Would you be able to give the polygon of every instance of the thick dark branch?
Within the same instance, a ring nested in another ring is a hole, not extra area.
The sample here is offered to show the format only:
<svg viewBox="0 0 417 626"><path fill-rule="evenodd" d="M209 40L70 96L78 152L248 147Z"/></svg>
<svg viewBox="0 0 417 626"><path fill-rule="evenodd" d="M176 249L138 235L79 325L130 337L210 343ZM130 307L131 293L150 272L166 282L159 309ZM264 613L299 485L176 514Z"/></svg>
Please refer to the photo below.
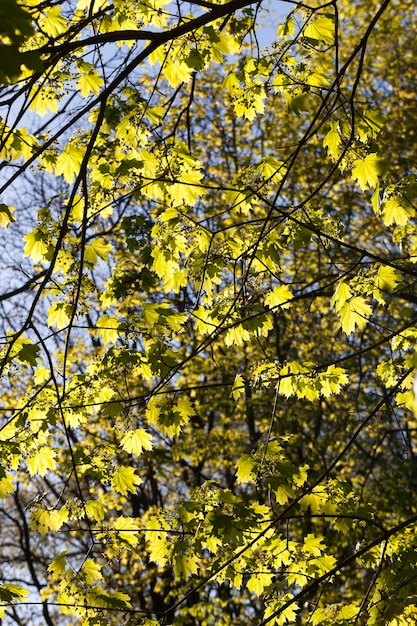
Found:
<svg viewBox="0 0 417 626"><path fill-rule="evenodd" d="M151 43L135 57L103 91L103 92L85 106L56 133L47 140L15 173L0 189L0 194L4 192L14 180L16 180L41 154L58 140L63 134L74 126L76 122L82 118L91 110L96 106L107 99L114 91L140 64L148 58L150 54L163 44L176 39L186 34L218 19L232 14L236 11L247 6L257 4L257 0L232 0L226 4L218 6L214 9L188 22L182 24L166 32L155 34ZM38 79L39 75L32 78Z"/></svg>
<svg viewBox="0 0 417 626"><path fill-rule="evenodd" d="M31 278L25 283L19 287L15 289L0 295L0 302L8 300L16 295L22 293L31 289L37 281L45 276L47 271L43 270L42 272Z"/></svg>
<svg viewBox="0 0 417 626"><path fill-rule="evenodd" d="M155 42L159 45L168 41L175 40L193 30L197 29L206 24L231 14L244 7L259 3L259 0L233 0L223 5L216 5L209 3L203 3L212 10L191 20L177 26L165 32L161 32L137 30L125 30L98 34L83 40L67 42L61 44L57 46L45 46L39 50L42 54L47 53L61 55L86 46L107 43L118 42L126 40L142 40Z"/></svg>

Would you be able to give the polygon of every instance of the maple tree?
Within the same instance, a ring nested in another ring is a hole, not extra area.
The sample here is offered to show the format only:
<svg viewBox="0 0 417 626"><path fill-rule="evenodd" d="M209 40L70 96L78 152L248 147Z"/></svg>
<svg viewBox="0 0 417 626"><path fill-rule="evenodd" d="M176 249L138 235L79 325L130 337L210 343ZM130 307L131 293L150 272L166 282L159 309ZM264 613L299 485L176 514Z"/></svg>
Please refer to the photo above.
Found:
<svg viewBox="0 0 417 626"><path fill-rule="evenodd" d="M69 0L63 2L6 0L0 9L1 194L0 222L2 238L0 484L1 557L0 616L6 624L154 625L409 624L416 620L416 415L416 217L414 41L417 13L412 2L360 0L284 4L282 19L265 1ZM263 45L264 24L276 20L276 40Z"/></svg>

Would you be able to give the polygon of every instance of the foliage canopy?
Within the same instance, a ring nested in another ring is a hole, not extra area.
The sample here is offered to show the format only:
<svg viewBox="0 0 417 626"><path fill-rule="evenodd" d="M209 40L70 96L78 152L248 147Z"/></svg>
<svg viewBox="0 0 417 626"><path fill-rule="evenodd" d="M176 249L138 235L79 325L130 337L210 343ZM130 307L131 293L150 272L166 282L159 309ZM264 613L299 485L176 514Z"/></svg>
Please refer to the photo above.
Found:
<svg viewBox="0 0 417 626"><path fill-rule="evenodd" d="M0 10L0 119L2 275L1 312L0 514L1 544L0 616L6 624L153 625L380 624L403 625L416 622L417 368L416 264L417 258L415 140L416 9L412 0L342 0L282 3L279 8L262 0L26 0L3 0ZM274 22L275 38L265 45L266 24Z"/></svg>

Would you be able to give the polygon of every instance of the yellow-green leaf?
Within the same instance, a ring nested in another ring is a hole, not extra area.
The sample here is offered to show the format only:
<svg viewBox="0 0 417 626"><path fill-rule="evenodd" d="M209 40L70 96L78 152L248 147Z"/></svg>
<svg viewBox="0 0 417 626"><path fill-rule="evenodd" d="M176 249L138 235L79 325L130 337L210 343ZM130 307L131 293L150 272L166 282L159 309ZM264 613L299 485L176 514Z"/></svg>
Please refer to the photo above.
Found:
<svg viewBox="0 0 417 626"><path fill-rule="evenodd" d="M41 509L34 509L31 514L32 520L31 525L33 529L38 531L40 534L45 535L49 531L55 532L59 530L68 517L65 511L60 511L53 509L49 510Z"/></svg>
<svg viewBox="0 0 417 626"><path fill-rule="evenodd" d="M67 551L65 551L54 557L51 563L47 569L49 573L51 573L53 580L57 580L61 579L66 569L66 558Z"/></svg>
<svg viewBox="0 0 417 626"><path fill-rule="evenodd" d="M122 448L127 452L134 455L139 456L143 450L151 451L153 446L152 441L152 436L144 429L140 428L129 432L122 438L121 443Z"/></svg>
<svg viewBox="0 0 417 626"><path fill-rule="evenodd" d="M57 330L61 330L67 327L70 321L68 306L64 303L53 302L49 308L48 313L47 323L49 327L56 326Z"/></svg>
<svg viewBox="0 0 417 626"><path fill-rule="evenodd" d="M163 568L166 564L168 559L172 551L172 544L167 541L167 531L169 531L169 526L166 521L166 520L153 517L148 522L145 534L150 560Z"/></svg>
<svg viewBox="0 0 417 626"><path fill-rule="evenodd" d="M101 571L101 565L95 562L91 559L87 559L84 563L80 571L80 573L87 585L91 585L97 580L102 580L103 578Z"/></svg>
<svg viewBox="0 0 417 626"><path fill-rule="evenodd" d="M16 221L14 215L14 208L10 206L4 204L0 204L0 227L8 227L11 222L15 222Z"/></svg>
<svg viewBox="0 0 417 626"><path fill-rule="evenodd" d="M47 239L47 235L39 229L35 229L23 237L23 241L26 242L24 250L24 255L31 257L33 261L37 262L38 261L43 260L48 251Z"/></svg>
<svg viewBox="0 0 417 626"><path fill-rule="evenodd" d="M105 516L105 508L103 504L97 501L93 500L85 503L85 509L88 516L92 519L96 521L101 521Z"/></svg>
<svg viewBox="0 0 417 626"><path fill-rule="evenodd" d="M376 282L378 289L386 290L387 291L392 292L400 281L402 280L402 276L392 267L383 265L378 269Z"/></svg>
<svg viewBox="0 0 417 626"><path fill-rule="evenodd" d="M134 468L130 467L124 467L122 466L114 472L111 483L112 487L116 492L126 495L129 493L136 493L138 487L142 482L141 478L136 475Z"/></svg>
<svg viewBox="0 0 417 626"><path fill-rule="evenodd" d="M318 381L320 385L320 393L326 398L334 394L340 394L342 387L349 383L349 379L344 369L331 364L326 371L321 373L318 378Z"/></svg>
<svg viewBox="0 0 417 626"><path fill-rule="evenodd" d="M230 395L234 400L238 400L240 396L244 393L245 389L245 384L242 375L238 374L239 375L236 375L232 390Z"/></svg>
<svg viewBox="0 0 417 626"><path fill-rule="evenodd" d="M250 592L255 592L259 597L263 592L265 587L269 586L272 582L274 575L270 573L259 572L252 575L247 583L247 587Z"/></svg>
<svg viewBox="0 0 417 626"><path fill-rule="evenodd" d="M348 284L342 281L338 285L336 289L334 294L331 299L331 304L335 309L338 313L345 303L351 296L351 290Z"/></svg>
<svg viewBox="0 0 417 626"><path fill-rule="evenodd" d="M320 556L325 549L325 547L323 544L323 537L316 537L312 532L306 535L304 540L304 544L301 550L306 554L313 556Z"/></svg>
<svg viewBox="0 0 417 626"><path fill-rule="evenodd" d="M35 84L30 94L31 99L30 104L30 110L34 110L41 117L49 112L56 113L59 108L59 95L57 91L47 86L40 88Z"/></svg>
<svg viewBox="0 0 417 626"><path fill-rule="evenodd" d="M388 226L395 224L404 227L415 214L415 209L408 203L403 203L399 197L394 196L382 202L381 208L384 225Z"/></svg>
<svg viewBox="0 0 417 626"><path fill-rule="evenodd" d="M97 332L102 337L104 344L116 342L118 338L119 332L118 334L119 324L117 318L104 315L96 322L96 326L101 330Z"/></svg>
<svg viewBox="0 0 417 626"><path fill-rule="evenodd" d="M265 304L271 308L275 307L280 305L282 309L287 309L291 306L289 302L293 297L293 295L287 285L283 285L274 288L265 298Z"/></svg>
<svg viewBox="0 0 417 626"><path fill-rule="evenodd" d="M194 69L187 65L184 61L168 59L163 66L163 74L166 79L171 87L176 87L182 83L188 83L191 79Z"/></svg>
<svg viewBox="0 0 417 626"><path fill-rule="evenodd" d="M377 187L379 176L383 176L385 173L387 168L385 159L374 153L372 153L362 159L357 159L354 163L352 171L352 178L357 181L360 188L364 190L368 187Z"/></svg>
<svg viewBox="0 0 417 626"><path fill-rule="evenodd" d="M44 477L48 471L55 469L56 465L55 459L56 455L55 451L49 447L43 446L37 450L34 454L29 457L27 462L28 466L29 473L31 476L38 475Z"/></svg>
<svg viewBox="0 0 417 626"><path fill-rule="evenodd" d="M104 84L104 80L94 69L90 69L90 70L81 74L77 82L76 86L80 91L83 97L88 97L92 93L97 95L100 91L100 89Z"/></svg>
<svg viewBox="0 0 417 626"><path fill-rule="evenodd" d="M339 121L330 121L330 129L325 137L323 141L323 145L328 151L329 155L335 158L339 157L341 150L340 151L341 140L339 126Z"/></svg>
<svg viewBox="0 0 417 626"><path fill-rule="evenodd" d="M197 574L198 570L198 556L190 554L179 554L175 556L174 565L174 573L178 579L186 579L193 574Z"/></svg>
<svg viewBox="0 0 417 626"><path fill-rule="evenodd" d="M361 329L366 325L367 320L367 316L371 315L372 309L365 299L360 296L357 296L347 301L342 307L340 311L342 330L348 335L354 332L356 328Z"/></svg>
<svg viewBox="0 0 417 626"><path fill-rule="evenodd" d="M79 173L85 150L73 144L68 144L62 153L58 157L56 162L55 171L56 175L62 175L67 183L71 183L76 175Z"/></svg>
<svg viewBox="0 0 417 626"><path fill-rule="evenodd" d="M139 540L138 535L139 527L132 517L127 517L119 516L114 522L113 527L117 532L117 536L122 540L126 542L132 546L136 546Z"/></svg>
<svg viewBox="0 0 417 626"><path fill-rule="evenodd" d="M304 30L304 37L310 38L318 40L330 45L333 44L335 36L335 24L333 16L321 15L319 14L310 20Z"/></svg>
<svg viewBox="0 0 417 626"><path fill-rule="evenodd" d="M233 326L227 330L224 341L225 345L228 346L234 345L239 346L250 339L250 334L248 330L244 328L240 323L235 326Z"/></svg>
<svg viewBox="0 0 417 626"><path fill-rule="evenodd" d="M255 459L251 456L247 454L243 454L240 458L237 463L237 470L236 474L238 483L242 484L243 483L251 482L255 482L256 478L255 469L257 464Z"/></svg>
<svg viewBox="0 0 417 626"><path fill-rule="evenodd" d="M0 499L2 499L6 497L6 495L14 492L14 488L12 476L8 475L0 479Z"/></svg>
<svg viewBox="0 0 417 626"><path fill-rule="evenodd" d="M47 34L54 38L63 33L67 31L68 27L68 23L66 18L61 16L61 9L57 6L53 6L53 7L45 9L44 17L40 20L40 24L43 31Z"/></svg>
<svg viewBox="0 0 417 626"><path fill-rule="evenodd" d="M105 241L102 237L98 237L92 241L85 247L84 256L84 260L89 263L93 265L97 264L99 258L105 261L107 260L109 253L112 249L112 245L109 243L105 243Z"/></svg>

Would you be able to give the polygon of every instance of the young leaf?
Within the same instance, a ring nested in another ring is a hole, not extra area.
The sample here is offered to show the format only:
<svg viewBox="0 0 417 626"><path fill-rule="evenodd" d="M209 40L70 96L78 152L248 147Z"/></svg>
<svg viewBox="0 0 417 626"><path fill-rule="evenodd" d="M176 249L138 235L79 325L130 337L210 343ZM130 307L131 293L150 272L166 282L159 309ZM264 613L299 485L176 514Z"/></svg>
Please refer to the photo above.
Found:
<svg viewBox="0 0 417 626"><path fill-rule="evenodd" d="M61 580L63 575L66 570L66 558L67 550L54 557L50 565L48 566L47 571L52 574L52 578L55 580Z"/></svg>
<svg viewBox="0 0 417 626"><path fill-rule="evenodd" d="M69 308L65 303L61 303L53 302L49 308L48 312L47 323L49 327L56 326L57 330L61 330L67 327L70 321L70 318L68 308Z"/></svg>
<svg viewBox="0 0 417 626"><path fill-rule="evenodd" d="M347 301L341 308L340 313L343 331L348 335L354 333L357 326L360 329L364 328L367 322L366 318L372 314L372 309L365 299L360 296L356 296Z"/></svg>
<svg viewBox="0 0 417 626"><path fill-rule="evenodd" d="M4 204L0 204L0 227L5 227L9 226L9 224L16 221L15 217L14 216L14 208L10 206Z"/></svg>
<svg viewBox="0 0 417 626"><path fill-rule="evenodd" d="M130 467L124 467L122 466L114 472L111 482L112 488L118 493L125 495L129 493L136 493L138 485L142 484L142 479L136 475L134 468Z"/></svg>
<svg viewBox="0 0 417 626"><path fill-rule="evenodd" d="M192 575L198 573L198 562L199 560L197 556L192 554L188 555L180 554L174 556L174 571L175 575L179 580L188 578Z"/></svg>
<svg viewBox="0 0 417 626"><path fill-rule="evenodd" d="M138 535L139 527L133 518L120 516L114 522L113 527L117 532L118 538L126 542L130 545L135 547L138 543L139 539Z"/></svg>
<svg viewBox="0 0 417 626"><path fill-rule="evenodd" d="M393 268L389 266L383 265L379 267L377 274L377 281L376 279L377 288L380 289L391 292L395 289L398 284L402 280L402 276Z"/></svg>
<svg viewBox="0 0 417 626"><path fill-rule="evenodd" d="M274 577L271 573L260 572L252 575L249 579L247 583L247 587L249 591L254 593L259 596L264 592L265 587L268 587L271 583Z"/></svg>
<svg viewBox="0 0 417 626"><path fill-rule="evenodd" d="M245 389L245 385L243 376L239 374L237 375L236 375L232 390L230 395L234 400L238 400L244 393Z"/></svg>
<svg viewBox="0 0 417 626"><path fill-rule="evenodd" d="M55 172L57 176L62 175L67 183L72 183L75 176L79 173L85 150L82 148L70 143L58 157L56 163Z"/></svg>
<svg viewBox="0 0 417 626"><path fill-rule="evenodd" d="M20 361L28 363L33 366L36 366L38 354L40 350L39 346L33 344L28 342L22 342L22 346L17 355Z"/></svg>
<svg viewBox="0 0 417 626"><path fill-rule="evenodd" d="M40 21L41 28L49 35L54 38L61 34L65 32L68 26L66 18L61 15L61 9L57 6L53 6L53 7L45 9L43 18Z"/></svg>
<svg viewBox="0 0 417 626"><path fill-rule="evenodd" d="M352 178L357 181L361 189L365 190L368 186L372 188L378 186L379 176L385 175L387 168L387 164L384 158L375 153L371 153L362 159L358 159L354 162L352 172Z"/></svg>
<svg viewBox="0 0 417 626"><path fill-rule="evenodd" d="M119 327L119 322L117 318L106 315L104 315L96 322L96 326L101 330L97 333L102 336L104 344L111 343L115 343L117 340L119 335L118 331Z"/></svg>
<svg viewBox="0 0 417 626"><path fill-rule="evenodd" d="M8 475L9 476L2 477L0 480L0 499L4 498L9 494L14 492L14 486L12 477Z"/></svg>
<svg viewBox="0 0 417 626"><path fill-rule="evenodd" d="M382 215L384 224L387 226L394 224L401 226L405 226L415 214L415 209L408 203L404 203L398 196L394 196L382 202L380 208Z"/></svg>
<svg viewBox="0 0 417 626"><path fill-rule="evenodd" d="M83 97L88 97L92 93L97 95L100 91L100 88L104 85L104 81L102 77L92 68L87 71L81 73L76 85L77 89L79 89Z"/></svg>
<svg viewBox="0 0 417 626"><path fill-rule="evenodd" d="M239 483L255 482L256 478L255 468L257 467L257 462L252 456L247 454L243 454L237 463L237 479Z"/></svg>
<svg viewBox="0 0 417 626"><path fill-rule="evenodd" d="M323 146L327 149L330 156L336 159L338 158L340 154L341 138L340 134L339 123L336 119L330 122L330 129L325 137L323 141Z"/></svg>
<svg viewBox="0 0 417 626"><path fill-rule="evenodd" d="M102 580L103 578L101 571L101 565L95 562L91 559L87 559L84 563L79 573L82 577L86 584L89 585L93 584L97 580Z"/></svg>
<svg viewBox="0 0 417 626"><path fill-rule="evenodd" d="M92 500L85 503L85 509L88 516L92 519L99 522L105 517L105 513L106 511L105 506L101 503L97 501Z"/></svg>
<svg viewBox="0 0 417 626"><path fill-rule="evenodd" d="M335 24L333 16L317 14L317 16L312 18L308 23L304 30L304 36L310 38L323 42L331 46L334 42L335 34Z"/></svg>
<svg viewBox="0 0 417 626"><path fill-rule="evenodd" d="M34 454L29 457L27 462L28 464L29 473L31 476L38 475L42 477L45 476L48 471L55 469L56 465L56 452L51 448L44 446L37 450Z"/></svg>
<svg viewBox="0 0 417 626"><path fill-rule="evenodd" d="M282 309L287 309L291 306L289 302L293 297L293 295L287 285L283 285L274 288L265 298L265 304L271 308L273 308L280 305Z"/></svg>
<svg viewBox="0 0 417 626"><path fill-rule="evenodd" d="M143 450L149 451L153 449L152 441L152 437L146 430L142 429L137 429L133 431L130 431L122 438L121 443L122 448L127 452L134 455L139 456L141 455Z"/></svg>

